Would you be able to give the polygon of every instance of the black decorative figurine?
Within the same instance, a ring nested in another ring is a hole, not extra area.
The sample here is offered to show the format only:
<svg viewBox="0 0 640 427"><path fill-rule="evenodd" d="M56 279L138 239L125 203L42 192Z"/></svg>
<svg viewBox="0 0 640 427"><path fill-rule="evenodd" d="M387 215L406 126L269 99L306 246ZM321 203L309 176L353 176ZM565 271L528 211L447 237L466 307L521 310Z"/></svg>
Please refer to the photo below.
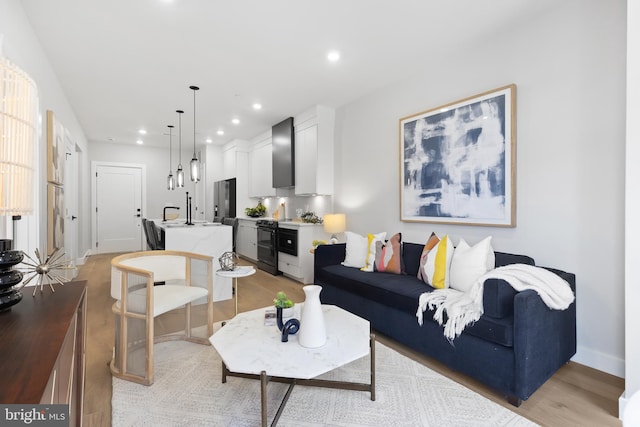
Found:
<svg viewBox="0 0 640 427"><path fill-rule="evenodd" d="M22 280L23 274L19 271L11 268L23 260L24 256L23 252L18 250L12 250L12 240L8 239L0 239L0 311L4 311L21 301L23 296L20 290L21 286L15 286Z"/></svg>
<svg viewBox="0 0 640 427"><path fill-rule="evenodd" d="M298 332L300 325L299 319L291 319L283 324L283 320L282 315L283 307L276 307L276 315L277 325L282 334L281 339L282 342L288 342L288 338L289 334L295 334Z"/></svg>

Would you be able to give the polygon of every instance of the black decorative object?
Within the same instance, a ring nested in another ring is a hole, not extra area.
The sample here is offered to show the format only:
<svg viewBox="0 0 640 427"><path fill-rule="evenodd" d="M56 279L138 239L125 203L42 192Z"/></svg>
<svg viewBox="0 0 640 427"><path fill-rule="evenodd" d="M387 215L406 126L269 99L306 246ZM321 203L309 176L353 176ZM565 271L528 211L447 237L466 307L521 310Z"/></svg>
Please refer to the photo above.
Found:
<svg viewBox="0 0 640 427"><path fill-rule="evenodd" d="M22 251L16 250L12 250L12 239L0 239L0 312L8 310L14 305L21 301L23 296L20 290L22 286L16 286L21 282L23 275L20 271L14 270L13 267L23 261L24 255Z"/></svg>
<svg viewBox="0 0 640 427"><path fill-rule="evenodd" d="M282 342L288 342L288 337L290 333L292 335L297 333L300 327L300 323L298 319L291 319L283 324L283 320L282 316L283 308L281 307L276 307L276 317L277 325L282 334L281 339Z"/></svg>

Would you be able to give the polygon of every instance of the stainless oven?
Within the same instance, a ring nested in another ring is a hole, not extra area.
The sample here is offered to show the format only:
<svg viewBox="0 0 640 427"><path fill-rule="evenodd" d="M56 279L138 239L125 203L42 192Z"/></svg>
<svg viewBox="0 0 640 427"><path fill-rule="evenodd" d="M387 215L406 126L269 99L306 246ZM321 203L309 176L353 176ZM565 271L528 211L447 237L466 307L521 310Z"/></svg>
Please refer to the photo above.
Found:
<svg viewBox="0 0 640 427"><path fill-rule="evenodd" d="M257 265L259 269L266 271L274 275L276 275L280 273L278 269L278 249L277 242L278 226L277 222L270 220L258 220L256 224L257 226L257 252L258 260Z"/></svg>

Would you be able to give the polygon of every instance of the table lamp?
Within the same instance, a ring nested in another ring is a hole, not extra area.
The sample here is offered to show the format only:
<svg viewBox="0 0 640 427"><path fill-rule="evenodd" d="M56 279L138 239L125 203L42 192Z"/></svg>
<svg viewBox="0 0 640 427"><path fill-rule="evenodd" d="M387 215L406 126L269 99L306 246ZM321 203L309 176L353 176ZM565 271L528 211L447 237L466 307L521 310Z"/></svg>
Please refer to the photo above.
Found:
<svg viewBox="0 0 640 427"><path fill-rule="evenodd" d="M23 215L33 213L34 174L34 154L36 139L38 103L36 83L23 71L2 56L2 38L0 37L0 171L0 216L11 216L15 221ZM0 311L7 310L22 299L21 286L17 284L22 280L23 274L12 267L23 261L23 251L13 249L11 239L0 239Z"/></svg>
<svg viewBox="0 0 640 427"><path fill-rule="evenodd" d="M323 218L324 227L324 231L331 234L330 240L333 245L338 242L337 235L339 233L343 233L346 229L346 218L345 214L339 214L325 214Z"/></svg>

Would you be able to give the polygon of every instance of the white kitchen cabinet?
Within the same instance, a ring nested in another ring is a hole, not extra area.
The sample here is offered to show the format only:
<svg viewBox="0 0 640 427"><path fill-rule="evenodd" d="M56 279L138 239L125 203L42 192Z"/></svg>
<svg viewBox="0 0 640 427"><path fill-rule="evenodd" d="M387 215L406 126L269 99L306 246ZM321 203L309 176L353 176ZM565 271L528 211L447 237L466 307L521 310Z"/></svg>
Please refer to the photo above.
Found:
<svg viewBox="0 0 640 427"><path fill-rule="evenodd" d="M246 168L247 159L249 150L248 145L248 141L238 140L233 140L223 146L222 152L223 156L223 179L236 178L243 173Z"/></svg>
<svg viewBox="0 0 640 427"><path fill-rule="evenodd" d="M327 239L326 233L324 233L322 225L304 224L289 222L281 222L278 227L298 230L297 241L297 256L281 252L278 253L278 268L284 275L304 284L312 284L314 275L314 257L311 252L313 240Z"/></svg>
<svg viewBox="0 0 640 427"><path fill-rule="evenodd" d="M295 195L310 195L314 194L325 195L333 195L334 173L334 110L323 106L318 106L294 118L295 134Z"/></svg>
<svg viewBox="0 0 640 427"><path fill-rule="evenodd" d="M238 226L236 240L236 251L238 255L253 262L257 261L257 228L256 221L250 220L238 219Z"/></svg>
<svg viewBox="0 0 640 427"><path fill-rule="evenodd" d="M259 137L257 141L253 146L250 156L250 166L249 170L250 178L249 197L270 197L276 195L276 190L272 185L272 149L271 132L267 132Z"/></svg>

